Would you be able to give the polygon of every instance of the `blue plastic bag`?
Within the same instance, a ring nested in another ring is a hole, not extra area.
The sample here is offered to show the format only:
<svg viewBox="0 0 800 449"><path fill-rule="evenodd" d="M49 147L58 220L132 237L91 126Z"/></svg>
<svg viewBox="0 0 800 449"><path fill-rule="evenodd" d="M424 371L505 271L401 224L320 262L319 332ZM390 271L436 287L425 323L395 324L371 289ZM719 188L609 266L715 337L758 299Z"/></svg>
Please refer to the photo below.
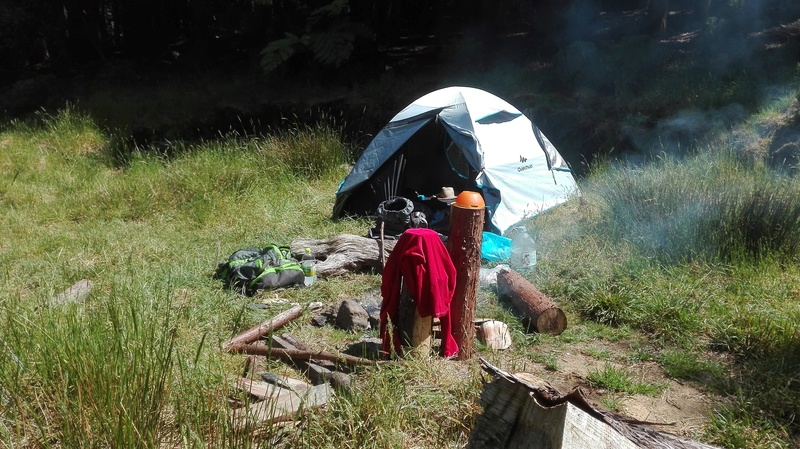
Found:
<svg viewBox="0 0 800 449"><path fill-rule="evenodd" d="M493 262L500 262L507 261L511 254L511 239L494 233L484 231L482 234L481 258Z"/></svg>

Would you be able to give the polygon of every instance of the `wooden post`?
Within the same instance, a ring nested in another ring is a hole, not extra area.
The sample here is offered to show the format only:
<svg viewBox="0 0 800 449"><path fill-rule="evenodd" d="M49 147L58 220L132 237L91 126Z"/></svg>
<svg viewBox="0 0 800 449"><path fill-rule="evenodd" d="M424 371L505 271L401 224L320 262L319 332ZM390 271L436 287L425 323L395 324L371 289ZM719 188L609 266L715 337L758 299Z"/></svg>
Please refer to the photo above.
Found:
<svg viewBox="0 0 800 449"><path fill-rule="evenodd" d="M451 323L453 336L459 347L459 353L456 360L466 360L471 358L474 346L475 332L473 321L475 317L477 300L479 273L481 258L481 246L484 223L484 208L461 207L457 201L451 207L448 243L448 250L457 273L455 292L451 304Z"/></svg>
<svg viewBox="0 0 800 449"><path fill-rule="evenodd" d="M509 374L481 359L483 369L496 378L485 384L479 400L482 410L470 434L467 449L523 448L534 449L581 449L588 448L609 449L714 449L718 448L660 431L643 423L594 406L587 401L580 389L563 394L545 382L527 373Z"/></svg>

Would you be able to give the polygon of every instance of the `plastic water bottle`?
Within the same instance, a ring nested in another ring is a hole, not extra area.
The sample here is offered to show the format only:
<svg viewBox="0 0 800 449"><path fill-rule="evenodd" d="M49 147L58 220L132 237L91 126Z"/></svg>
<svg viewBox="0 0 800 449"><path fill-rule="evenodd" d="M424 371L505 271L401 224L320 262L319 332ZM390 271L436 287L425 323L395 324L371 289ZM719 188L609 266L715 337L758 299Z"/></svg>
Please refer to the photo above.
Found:
<svg viewBox="0 0 800 449"><path fill-rule="evenodd" d="M536 246L534 239L528 233L524 226L518 226L514 228L514 232L512 236L510 266L518 271L529 271L534 269L537 261Z"/></svg>
<svg viewBox="0 0 800 449"><path fill-rule="evenodd" d="M301 260L301 266L304 273L304 285L307 287L312 286L316 279L316 261L312 253L310 248L307 247L303 256Z"/></svg>

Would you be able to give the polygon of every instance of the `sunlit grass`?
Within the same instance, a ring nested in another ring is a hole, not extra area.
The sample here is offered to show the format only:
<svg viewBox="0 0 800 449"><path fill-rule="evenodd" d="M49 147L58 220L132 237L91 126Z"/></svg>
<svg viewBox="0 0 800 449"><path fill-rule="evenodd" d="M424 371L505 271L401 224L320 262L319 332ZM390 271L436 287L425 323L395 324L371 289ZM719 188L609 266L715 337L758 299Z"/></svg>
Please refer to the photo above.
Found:
<svg viewBox="0 0 800 449"><path fill-rule="evenodd" d="M604 388L613 392L617 392L629 394L641 394L653 396L663 392L666 388L666 384L653 383L642 380L637 380L634 373L625 369L619 368L607 363L603 365L602 369L592 370L587 375L587 379L590 386L597 388Z"/></svg>
<svg viewBox="0 0 800 449"><path fill-rule="evenodd" d="M0 447L178 446L185 447L262 447L270 441L277 447L459 447L470 434L481 384L476 365L439 360L403 363L355 373L356 388L317 411L306 413L289 439L275 426L255 435L236 429L229 420L230 375L241 372L241 358L222 355L218 345L238 330L281 310L281 302L257 314L246 306L267 297L245 298L221 289L212 276L216 264L236 249L270 243L288 243L296 237L326 238L341 233L362 234L369 224L362 220L330 220L334 192L351 162L352 151L341 143L335 127L298 125L266 137L235 133L195 144L172 142L169 151L133 147L121 165L115 139L72 108L55 115L41 114L37 122L7 124L0 135L0 361ZM560 337L527 333L505 300L483 289L478 300L478 317L499 319L509 324L515 350L502 360L497 354L484 354L491 360L522 370L537 362L553 373L561 370L557 349L596 340L630 343L629 361L657 361L669 376L732 399L715 409L705 439L729 447L790 447L797 430L800 300L798 267L800 192L796 178L723 147L683 159L663 158L648 166L602 166L581 185L585 196L535 218L540 260L530 278L567 311L570 325ZM337 302L377 290L381 277L367 272L319 281L314 288L273 293L292 303ZM625 401L616 394L657 394L661 384L641 381L629 372L609 365L622 359L602 348L594 355L610 363L588 376L594 386L616 392L603 399L614 410ZM329 332L295 323L285 329L326 350L362 337L339 330ZM85 303L49 308L46 300L81 279L91 279L96 286ZM539 344L550 344L551 352L536 351Z"/></svg>

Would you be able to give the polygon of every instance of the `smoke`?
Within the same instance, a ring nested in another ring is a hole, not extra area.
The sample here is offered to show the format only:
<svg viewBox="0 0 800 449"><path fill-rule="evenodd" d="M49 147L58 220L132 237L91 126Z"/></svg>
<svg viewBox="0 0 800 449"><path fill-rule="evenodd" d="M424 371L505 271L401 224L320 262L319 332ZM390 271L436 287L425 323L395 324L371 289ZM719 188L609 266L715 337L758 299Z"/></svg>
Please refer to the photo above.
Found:
<svg viewBox="0 0 800 449"><path fill-rule="evenodd" d="M731 104L716 110L707 110L691 109L683 110L672 116L659 120L653 125L644 117L640 115L629 117L621 126L621 131L632 144L634 151L640 154L647 155L666 153L672 155L680 156L695 148L703 146L715 140L748 118L749 114L743 106L736 104Z"/></svg>

